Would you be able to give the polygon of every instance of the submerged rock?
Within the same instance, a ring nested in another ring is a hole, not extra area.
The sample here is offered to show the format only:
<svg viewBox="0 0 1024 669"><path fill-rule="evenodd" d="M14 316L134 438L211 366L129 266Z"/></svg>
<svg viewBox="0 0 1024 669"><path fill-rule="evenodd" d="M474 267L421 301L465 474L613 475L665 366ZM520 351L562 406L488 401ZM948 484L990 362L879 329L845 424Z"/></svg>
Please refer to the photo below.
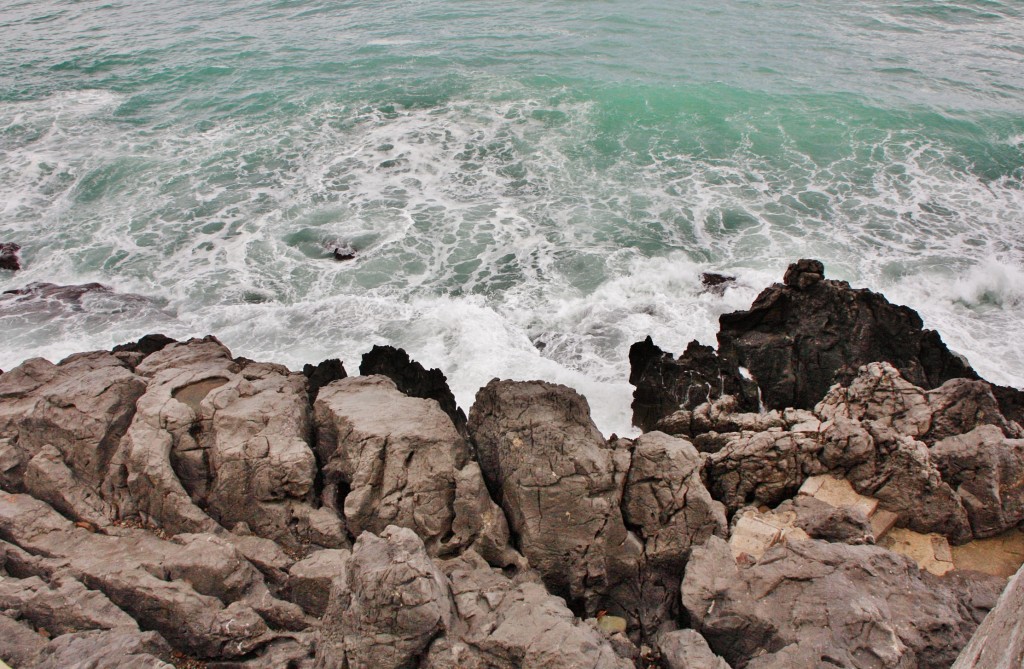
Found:
<svg viewBox="0 0 1024 669"><path fill-rule="evenodd" d="M17 271L21 269L21 265L18 253L21 247L15 243L7 242L5 243L0 243L0 270Z"/></svg>

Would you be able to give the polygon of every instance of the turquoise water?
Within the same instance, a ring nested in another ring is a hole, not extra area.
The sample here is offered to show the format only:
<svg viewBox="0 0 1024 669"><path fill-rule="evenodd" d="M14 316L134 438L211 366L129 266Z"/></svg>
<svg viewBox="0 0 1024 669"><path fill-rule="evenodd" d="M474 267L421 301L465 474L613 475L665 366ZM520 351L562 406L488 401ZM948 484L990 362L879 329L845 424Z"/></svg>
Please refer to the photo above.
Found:
<svg viewBox="0 0 1024 669"><path fill-rule="evenodd" d="M37 354L54 359L80 349L106 347L154 330L181 337L215 333L238 354L291 365L341 355L352 371L373 343L392 343L447 373L463 406L490 377L542 378L572 385L588 396L602 430L629 433L628 345L650 333L665 348L680 349L692 338L713 343L719 314L744 307L796 257L820 257L829 275L872 288L913 307L990 380L1024 386L1024 354L1016 339L1024 328L1024 6L1018 1L683 1L497 2L438 0L392 3L307 1L101 2L36 0L0 4L0 240L21 243L26 270L0 274L0 290L38 282L99 282L148 301L94 295L75 308L51 305L0 315L0 368ZM701 291L702 271L726 272L739 279L722 297ZM356 248L355 261L336 263L329 254L336 245Z"/></svg>

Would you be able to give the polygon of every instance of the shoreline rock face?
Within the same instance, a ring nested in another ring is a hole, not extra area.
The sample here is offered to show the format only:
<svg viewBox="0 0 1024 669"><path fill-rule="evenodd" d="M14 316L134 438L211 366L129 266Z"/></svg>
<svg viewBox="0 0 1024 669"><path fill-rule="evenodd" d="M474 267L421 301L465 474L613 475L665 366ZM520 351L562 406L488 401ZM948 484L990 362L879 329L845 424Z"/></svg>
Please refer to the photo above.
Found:
<svg viewBox="0 0 1024 669"><path fill-rule="evenodd" d="M447 669L777 668L802 666L947 668L966 644L959 666L996 669L998 657L1018 651L1020 576L996 606L1005 578L1024 561L1024 437L1012 394L955 367L906 311L871 293L826 280L821 265L801 260L742 317L723 320L726 351L693 344L676 360L647 340L630 350L642 436L608 440L595 428L586 399L568 387L539 381L494 380L481 389L466 419L439 370L427 370L399 349L378 346L363 359L362 376L348 377L342 361L330 359L295 373L279 365L236 358L214 337L179 342L157 334L105 351L76 354L56 364L36 358L0 376L0 659L15 667L237 667ZM905 361L867 360L885 333L911 338L886 350L913 352ZM811 309L847 309L827 324L804 316ZM968 640L993 606L997 610L970 644ZM884 327L868 318L872 310L894 322ZM761 400L774 391L785 406Z"/></svg>

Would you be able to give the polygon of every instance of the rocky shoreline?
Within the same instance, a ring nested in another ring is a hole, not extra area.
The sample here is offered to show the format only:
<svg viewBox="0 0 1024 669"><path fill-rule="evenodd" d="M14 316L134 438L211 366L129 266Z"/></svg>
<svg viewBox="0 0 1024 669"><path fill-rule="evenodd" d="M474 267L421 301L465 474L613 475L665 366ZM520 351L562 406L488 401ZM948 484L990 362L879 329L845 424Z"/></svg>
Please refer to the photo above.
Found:
<svg viewBox="0 0 1024 669"><path fill-rule="evenodd" d="M1007 581L1024 562L1024 401L1019 390L987 384L908 308L825 277L821 262L800 260L744 312L722 316L717 349L693 343L677 358L647 339L630 349L637 439L605 438L594 425L586 399L565 385L495 379L481 389L467 415L457 406L441 370L426 370L398 348L374 347L351 378L339 359L294 372L276 364L237 358L213 336L180 343L158 334L109 350L75 354L57 364L34 358L0 376L0 656L11 667L239 667L440 669L898 667L1019 667L1024 657L1021 617L1024 580Z"/></svg>

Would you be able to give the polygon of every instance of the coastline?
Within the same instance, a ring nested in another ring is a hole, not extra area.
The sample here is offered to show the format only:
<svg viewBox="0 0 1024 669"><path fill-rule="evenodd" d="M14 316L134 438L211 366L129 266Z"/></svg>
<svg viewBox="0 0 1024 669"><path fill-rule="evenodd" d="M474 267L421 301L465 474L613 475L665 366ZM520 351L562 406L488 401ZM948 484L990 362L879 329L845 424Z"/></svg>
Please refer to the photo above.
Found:
<svg viewBox="0 0 1024 669"><path fill-rule="evenodd" d="M649 339L630 350L638 438L605 437L595 428L586 398L567 386L541 381L491 380L464 413L439 369L426 369L401 349L377 346L365 356L355 377L335 358L294 373L281 365L235 357L213 336L181 342L156 334L110 350L76 354L56 364L36 358L0 375L0 593L6 599L0 657L17 668L58 666L73 656L113 667L130 655L147 667L190 666L404 666L632 667L731 666L809 666L828 656L851 668L866 647L888 666L949 667L1024 560L1024 491L1013 483L1024 473L1021 391L987 384L910 310L826 276L821 262L802 259L743 312L723 316L718 350L694 344L676 359ZM750 599L750 592L786 573L796 584ZM837 605L836 591L864 606ZM890 629L891 638L858 631Z"/></svg>

